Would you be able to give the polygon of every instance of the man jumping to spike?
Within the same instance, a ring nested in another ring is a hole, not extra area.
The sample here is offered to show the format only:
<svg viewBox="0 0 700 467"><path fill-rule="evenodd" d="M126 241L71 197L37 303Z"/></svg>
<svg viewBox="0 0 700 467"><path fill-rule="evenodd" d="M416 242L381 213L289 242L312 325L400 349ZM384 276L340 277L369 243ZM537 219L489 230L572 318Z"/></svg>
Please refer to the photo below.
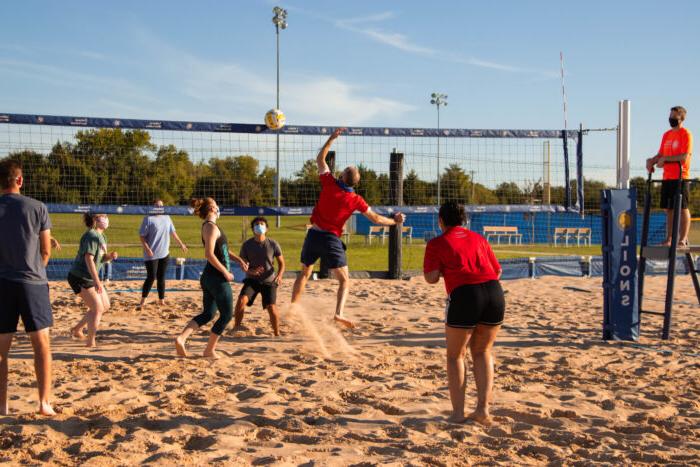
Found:
<svg viewBox="0 0 700 467"><path fill-rule="evenodd" d="M349 289L349 272L345 250L345 246L340 239L346 221L357 210L373 223L389 226L404 222L405 216L401 213L394 214L393 219L382 216L372 211L365 201L354 189L360 181L360 174L357 167L351 166L345 168L340 177L335 179L326 162L326 157L333 142L346 128L338 128L330 136L317 156L317 162L322 190L312 213L311 219L312 227L308 230L301 253L301 270L294 284L292 296L292 304L297 303L312 272L314 263L320 258L328 265L329 271L339 283L335 315L334 320L347 327L355 327L352 322L344 317L343 312Z"/></svg>

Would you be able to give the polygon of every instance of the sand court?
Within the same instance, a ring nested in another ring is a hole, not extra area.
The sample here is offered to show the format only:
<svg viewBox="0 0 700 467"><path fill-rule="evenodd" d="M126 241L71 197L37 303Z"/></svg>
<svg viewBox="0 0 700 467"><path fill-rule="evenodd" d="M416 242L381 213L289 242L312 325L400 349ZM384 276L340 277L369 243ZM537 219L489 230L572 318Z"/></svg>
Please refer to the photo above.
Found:
<svg viewBox="0 0 700 467"><path fill-rule="evenodd" d="M292 281L284 281L279 296L282 312L282 337L273 337L266 312L258 306L249 309L242 330L227 330L220 346L221 360L211 361L196 357L204 348L209 330L206 326L194 334L189 345L192 358L175 358L173 340L183 325L199 310L200 294L183 291L170 293L167 307L149 306L137 313L138 294L119 292L111 294L113 309L105 315L94 351L69 337L69 330L83 311L64 283L51 283L56 325L53 329L55 419L35 416L36 395L29 340L19 332L10 360L10 416L0 417L0 461L14 464L44 462L62 465L182 464L255 465L337 465L420 464L449 465L489 463L522 464L693 464L700 455L700 317L688 276L678 277L672 340L659 340L660 318L646 316L639 345L602 342L600 279L546 277L535 280L503 281L507 302L506 321L495 348L496 369L492 427L445 422L451 408L447 391L443 319L444 289L415 278L409 281L354 280L346 312L359 325L353 330L341 330L328 322L335 305L335 282L312 280L298 310L288 311ZM648 278L648 296L663 296L665 277ZM196 281L170 282L174 289L199 290ZM467 407L475 403L475 390L469 373ZM110 289L128 289L132 283L110 283Z"/></svg>

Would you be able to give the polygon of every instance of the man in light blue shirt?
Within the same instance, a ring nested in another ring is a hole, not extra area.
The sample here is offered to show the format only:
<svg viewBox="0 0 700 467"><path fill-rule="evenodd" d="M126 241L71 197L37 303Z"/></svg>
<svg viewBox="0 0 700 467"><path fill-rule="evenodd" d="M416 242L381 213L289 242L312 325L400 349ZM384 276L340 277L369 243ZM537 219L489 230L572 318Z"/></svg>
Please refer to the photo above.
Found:
<svg viewBox="0 0 700 467"><path fill-rule="evenodd" d="M162 214L155 214L144 217L139 232L140 240L142 244L147 276L143 284L141 301L137 309L142 310L155 279L156 280L160 306L165 304L165 277L169 260L170 235L178 242L182 250L186 253L187 247L178 236L169 215ZM163 209L163 203L160 199L155 201L155 208Z"/></svg>

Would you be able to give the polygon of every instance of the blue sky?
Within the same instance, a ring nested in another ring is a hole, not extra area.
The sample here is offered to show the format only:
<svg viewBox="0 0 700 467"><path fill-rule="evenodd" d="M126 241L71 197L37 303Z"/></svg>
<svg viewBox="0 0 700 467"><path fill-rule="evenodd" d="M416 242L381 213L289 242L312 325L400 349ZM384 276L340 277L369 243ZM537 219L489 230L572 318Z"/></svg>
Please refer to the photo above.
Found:
<svg viewBox="0 0 700 467"><path fill-rule="evenodd" d="M498 2L434 1L295 1L279 3L289 10L289 28L282 32L282 108L292 124L435 127L435 111L428 101L432 90L448 94L449 105L442 113L442 126L457 128L561 128L563 124L558 52L564 51L570 127L610 127L617 123L617 100L632 99L633 156L637 165L656 150L662 133L667 127L668 107L682 103L689 111L687 127L700 133L700 59L700 2L604 1L502 1ZM274 103L274 28L271 22L273 1L182 1L60 2L27 0L22 2L4 2L0 10L0 112L139 118L257 122ZM613 134L587 138L587 164L614 166L615 139Z"/></svg>

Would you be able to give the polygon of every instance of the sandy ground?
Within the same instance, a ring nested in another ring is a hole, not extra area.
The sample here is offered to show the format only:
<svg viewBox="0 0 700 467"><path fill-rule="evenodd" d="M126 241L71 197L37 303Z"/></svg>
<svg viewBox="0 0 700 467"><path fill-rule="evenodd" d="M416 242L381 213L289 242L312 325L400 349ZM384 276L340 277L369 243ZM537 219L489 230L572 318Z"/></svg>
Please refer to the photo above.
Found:
<svg viewBox="0 0 700 467"><path fill-rule="evenodd" d="M46 462L65 465L130 465L144 463L167 465L455 465L478 464L526 465L657 464L700 465L700 318L688 276L678 279L673 339L665 343L659 340L661 317L646 317L641 347L601 341L601 279L549 278L503 282L508 296L506 322L496 348L495 426L486 428L470 423L456 425L445 422L450 407L444 365L443 286L428 286L419 277L408 281L354 280L347 313L358 321L359 329L341 332L329 323L333 308L335 285L332 281L312 282L304 301L305 319L286 317L281 338L272 338L266 314L257 305L246 319L247 331L226 333L220 348L223 358L214 362L197 357L175 359L172 339L200 308L197 282L169 283L169 287L193 290L169 294L170 307L134 311L139 294L115 291L139 286L136 282L111 283L113 309L104 319L96 350L86 350L67 333L83 311L64 283L51 285L56 325L52 332L55 363L55 407L61 413L52 420L33 415L36 399L30 346L26 337L20 333L11 354L10 399L12 416L0 417L0 461L15 464ZM204 328L191 339L190 352L197 355L203 350L208 330ZM658 276L648 281L649 296L661 297L664 279ZM291 281L284 283L279 303L288 304ZM470 376L467 401L472 405L476 393ZM592 292L571 291L563 287L585 288ZM662 303L654 300L649 308L662 309Z"/></svg>

